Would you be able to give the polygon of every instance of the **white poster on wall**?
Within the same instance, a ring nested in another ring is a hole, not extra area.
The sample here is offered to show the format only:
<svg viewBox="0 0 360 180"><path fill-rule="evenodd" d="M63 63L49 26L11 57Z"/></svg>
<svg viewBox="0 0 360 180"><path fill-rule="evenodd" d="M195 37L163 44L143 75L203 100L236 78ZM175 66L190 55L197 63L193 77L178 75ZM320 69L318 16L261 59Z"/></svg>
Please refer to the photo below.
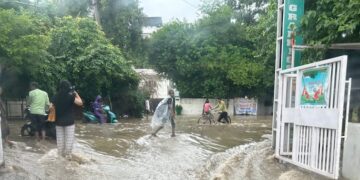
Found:
<svg viewBox="0 0 360 180"><path fill-rule="evenodd" d="M235 98L234 101L235 114L238 115L257 115L257 101L255 99L251 98L252 99L246 98Z"/></svg>

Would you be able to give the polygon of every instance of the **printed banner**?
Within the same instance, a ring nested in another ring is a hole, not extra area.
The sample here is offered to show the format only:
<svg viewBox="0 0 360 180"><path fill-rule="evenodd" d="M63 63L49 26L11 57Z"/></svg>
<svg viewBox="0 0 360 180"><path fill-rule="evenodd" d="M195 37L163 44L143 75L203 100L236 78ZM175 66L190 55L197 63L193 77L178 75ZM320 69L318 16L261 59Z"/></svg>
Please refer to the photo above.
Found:
<svg viewBox="0 0 360 180"><path fill-rule="evenodd" d="M235 98L234 101L235 114L238 115L257 115L257 101L255 99L241 98Z"/></svg>
<svg viewBox="0 0 360 180"><path fill-rule="evenodd" d="M302 75L302 93L300 103L301 106L315 106L324 107L327 105L328 86L328 68L326 67L324 68L320 68L308 70L304 71Z"/></svg>

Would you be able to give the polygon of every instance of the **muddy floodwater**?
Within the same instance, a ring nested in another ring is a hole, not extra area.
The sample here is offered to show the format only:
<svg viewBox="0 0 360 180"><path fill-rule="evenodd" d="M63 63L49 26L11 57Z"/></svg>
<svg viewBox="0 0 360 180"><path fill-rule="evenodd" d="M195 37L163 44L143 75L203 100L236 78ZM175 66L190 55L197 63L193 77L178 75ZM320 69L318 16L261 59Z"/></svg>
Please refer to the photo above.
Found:
<svg viewBox="0 0 360 180"><path fill-rule="evenodd" d="M209 179L270 180L274 179L289 180L326 179L310 172L302 170L288 164L281 164L274 158L271 146L271 117L233 117L231 125L220 124L216 125L198 125L196 121L197 117L177 116L176 137L170 138L171 127L167 127L159 133L157 137L150 137L150 121L139 119L120 120L118 124L84 124L80 122L76 124L76 140L72 160L67 160L57 156L56 144L55 140L49 140L40 143L35 141L33 137L20 137L20 127L25 123L21 121L8 121L11 128L11 140L16 142L13 147L5 146L4 150L6 167L0 170L0 179L13 180L35 180L39 179L50 180L56 179L73 180L116 180L121 179L160 180Z"/></svg>

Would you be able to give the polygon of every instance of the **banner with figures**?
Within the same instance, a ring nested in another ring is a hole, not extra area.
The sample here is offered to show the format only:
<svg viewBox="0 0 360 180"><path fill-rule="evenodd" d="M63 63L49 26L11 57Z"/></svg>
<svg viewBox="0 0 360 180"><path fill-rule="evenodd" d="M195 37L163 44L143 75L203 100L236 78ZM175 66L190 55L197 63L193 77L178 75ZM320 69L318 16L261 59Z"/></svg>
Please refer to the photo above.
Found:
<svg viewBox="0 0 360 180"><path fill-rule="evenodd" d="M238 115L257 115L257 102L256 100L251 98L252 99L244 98L235 98L234 101L235 114Z"/></svg>
<svg viewBox="0 0 360 180"><path fill-rule="evenodd" d="M300 103L301 106L312 106L324 107L327 105L328 99L328 75L329 75L327 67L321 67L323 68L319 68L307 70L303 72L302 77L302 84L301 82L302 88L302 93Z"/></svg>

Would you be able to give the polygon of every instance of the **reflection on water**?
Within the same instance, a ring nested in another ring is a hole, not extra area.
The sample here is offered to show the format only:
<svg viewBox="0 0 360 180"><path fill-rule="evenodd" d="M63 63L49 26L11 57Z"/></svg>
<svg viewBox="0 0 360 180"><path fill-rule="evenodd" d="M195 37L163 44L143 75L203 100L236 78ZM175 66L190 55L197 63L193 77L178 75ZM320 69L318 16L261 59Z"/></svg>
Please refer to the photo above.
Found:
<svg viewBox="0 0 360 180"><path fill-rule="evenodd" d="M50 140L40 143L35 142L32 138L18 136L22 121L10 122L12 134L11 139L18 142L13 148L5 147L6 168L0 171L0 179L139 179L265 179L321 179L323 178L297 169L288 165L281 164L274 160L269 135L271 131L271 117L234 117L231 125L220 124L216 125L198 125L195 117L178 117L176 131L178 135L174 138L170 138L170 128L166 128L158 134L157 138L149 136L151 130L149 122L138 119L134 119L123 121L117 124L107 124L103 125L93 124L77 124L76 129L77 141L75 145L73 160L70 161L57 156L55 140Z"/></svg>

